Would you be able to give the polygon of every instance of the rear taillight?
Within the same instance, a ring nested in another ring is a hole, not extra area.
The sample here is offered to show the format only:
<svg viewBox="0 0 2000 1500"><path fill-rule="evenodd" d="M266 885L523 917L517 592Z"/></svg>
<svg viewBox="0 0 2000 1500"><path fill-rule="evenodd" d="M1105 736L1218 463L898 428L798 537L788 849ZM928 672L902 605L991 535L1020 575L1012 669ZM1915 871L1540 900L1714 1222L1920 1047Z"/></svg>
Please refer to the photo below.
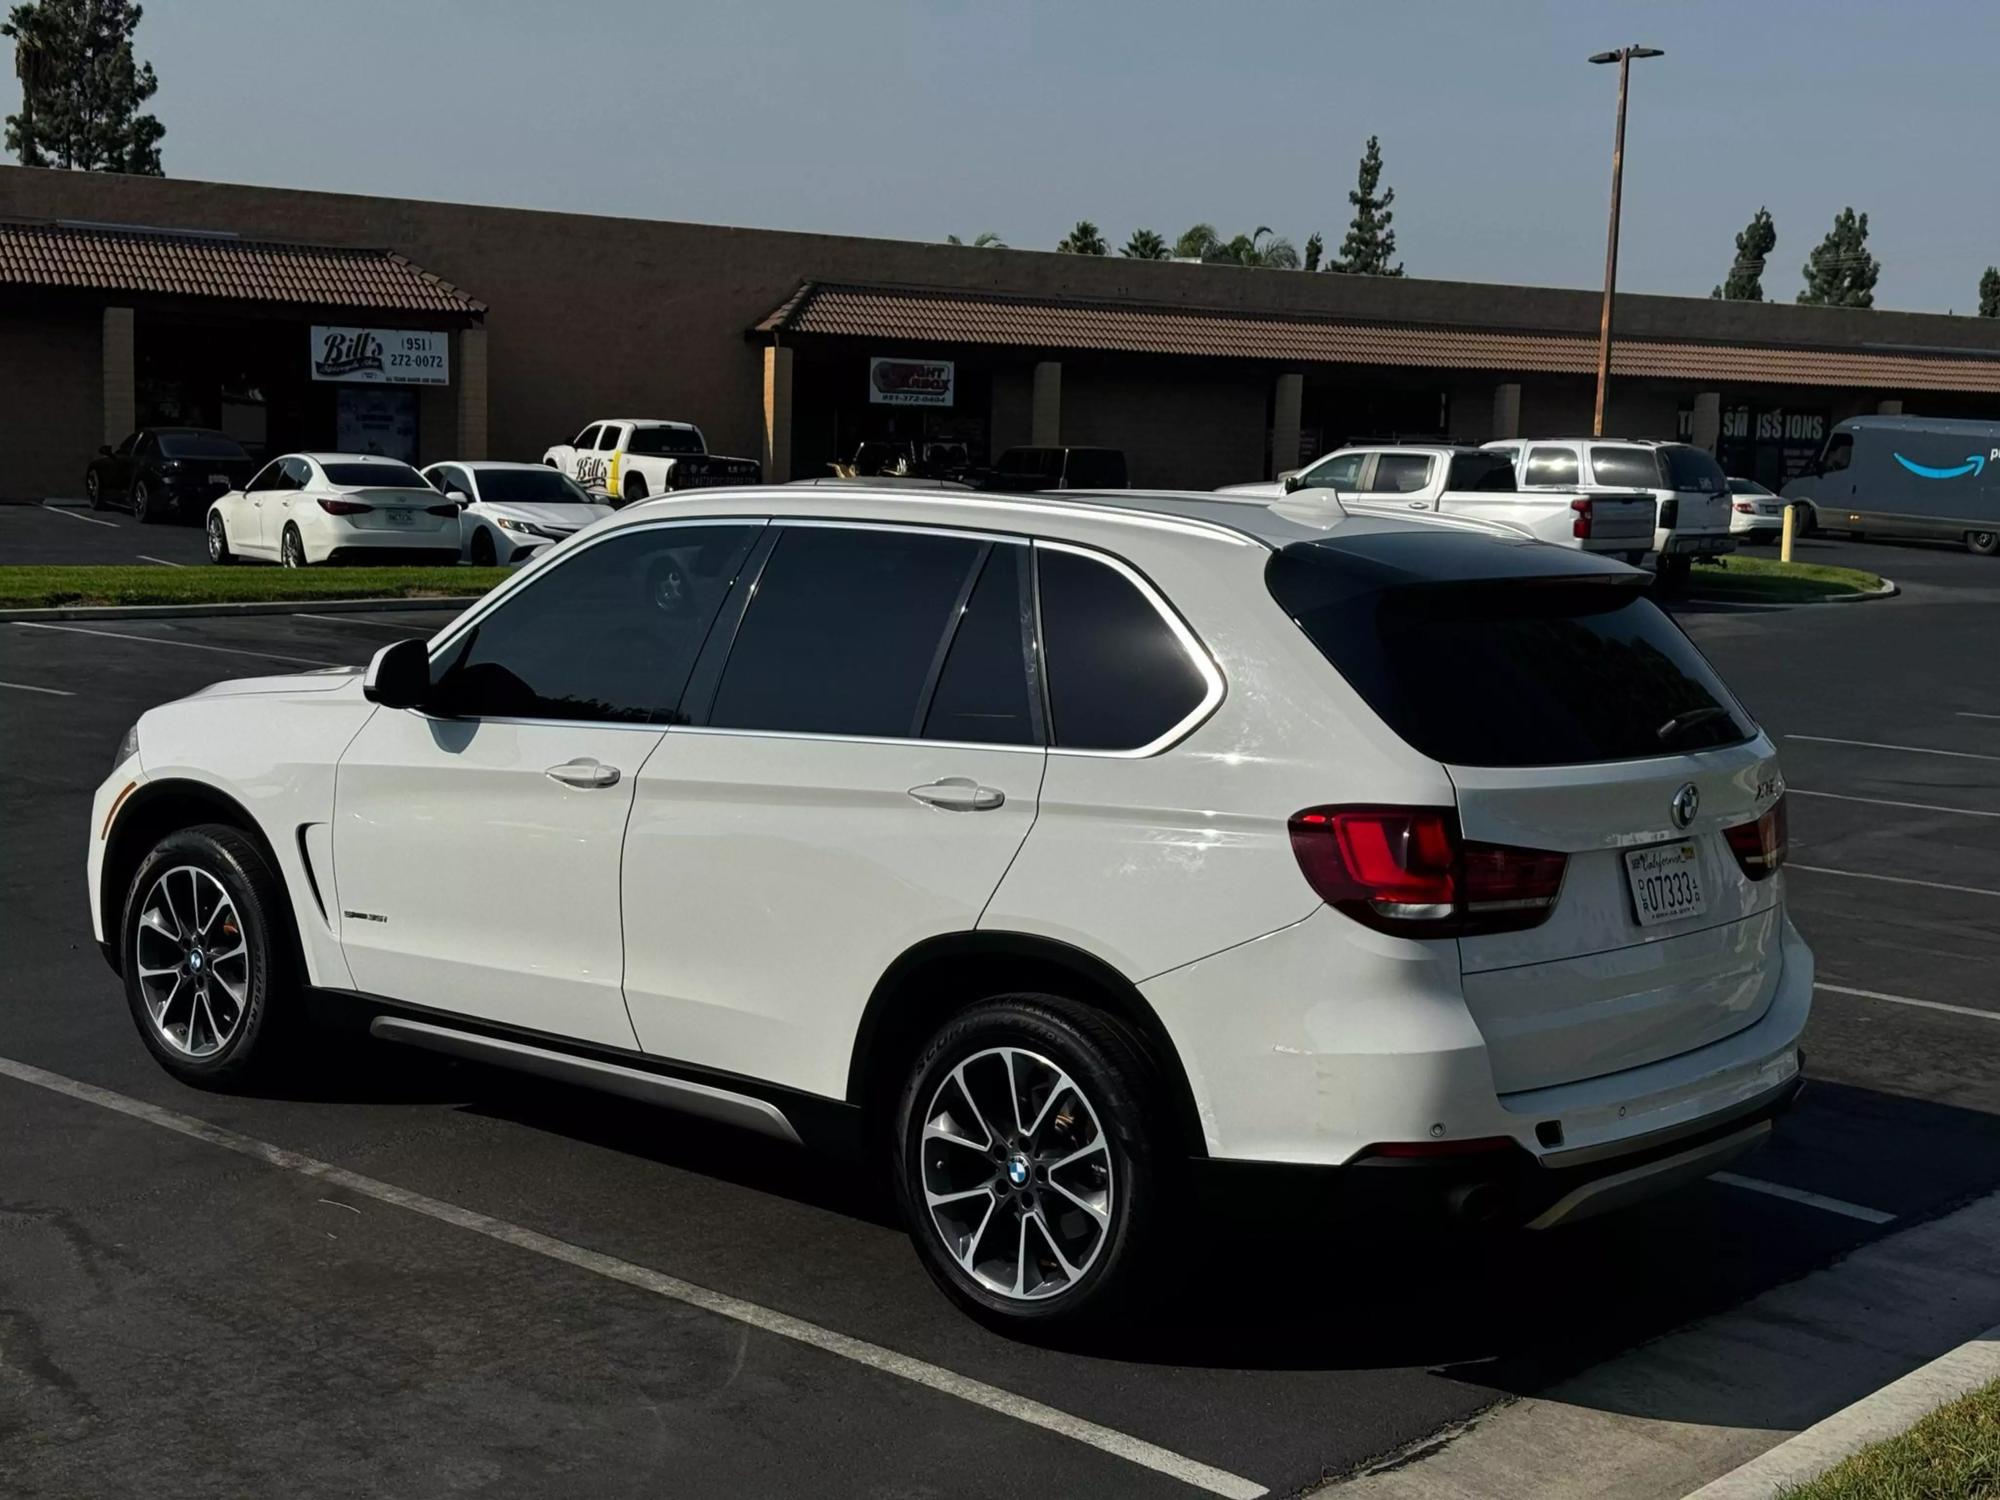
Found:
<svg viewBox="0 0 2000 1500"><path fill-rule="evenodd" d="M1573 513L1572 534L1574 538L1589 539L1592 535L1593 513L1593 502L1586 498L1573 499L1569 507Z"/></svg>
<svg viewBox="0 0 2000 1500"><path fill-rule="evenodd" d="M1777 871L1785 862L1788 839L1788 823L1785 797L1781 797L1755 821L1725 828L1724 835L1742 870L1752 881L1765 879Z"/></svg>
<svg viewBox="0 0 2000 1500"><path fill-rule="evenodd" d="M1677 526L1678 512L1678 498L1661 501L1658 508L1657 524L1660 528L1670 530Z"/></svg>
<svg viewBox="0 0 2000 1500"><path fill-rule="evenodd" d="M1560 893L1567 857L1559 853L1463 840L1451 808L1321 807L1294 814L1289 825L1292 847L1306 880L1328 904L1374 929L1409 936L1442 937L1525 929L1543 921Z"/></svg>
<svg viewBox="0 0 2000 1500"><path fill-rule="evenodd" d="M447 504L426 506L426 513L443 518L457 518L459 514L458 506Z"/></svg>
<svg viewBox="0 0 2000 1500"><path fill-rule="evenodd" d="M317 503L327 513L333 515L352 515L371 512L374 507L366 503L354 501L320 498Z"/></svg>

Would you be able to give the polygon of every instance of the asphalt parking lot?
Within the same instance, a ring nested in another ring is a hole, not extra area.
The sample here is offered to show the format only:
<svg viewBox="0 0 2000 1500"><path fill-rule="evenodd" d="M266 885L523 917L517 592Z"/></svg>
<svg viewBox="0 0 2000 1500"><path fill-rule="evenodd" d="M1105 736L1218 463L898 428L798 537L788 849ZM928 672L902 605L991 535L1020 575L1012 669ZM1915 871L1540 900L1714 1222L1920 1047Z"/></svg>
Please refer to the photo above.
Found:
<svg viewBox="0 0 2000 1500"><path fill-rule="evenodd" d="M111 1091L128 1109L0 1075L0 1491L25 1494L868 1494L1295 1494L1558 1376L2000 1185L2000 674L1990 642L2000 563L1941 549L1817 542L1804 555L1876 568L1905 587L1889 602L1781 610L1688 606L1681 618L1778 742L1793 799L1789 903L1818 958L1821 987L1806 1044L1812 1089L1775 1144L1724 1179L1567 1232L1462 1246L1382 1248L1367 1230L1301 1244L1252 1226L1214 1225L1173 1316L1058 1348L1008 1341L963 1319L930 1287L871 1176L604 1097L380 1045L332 1045L311 1075L283 1095L211 1096L176 1086L146 1056L87 929L82 856L88 800L124 727L145 707L225 677L363 660L384 641L436 628L435 612L0 626L0 1059ZM200 551L194 528L143 527L113 512L102 545L183 541ZM49 513L20 525L0 507L0 560L15 561L28 529L93 524ZM494 891L496 920L548 895Z"/></svg>
<svg viewBox="0 0 2000 1500"><path fill-rule="evenodd" d="M68 564L192 566L207 565L203 530L197 523L174 521L141 525L129 512L113 509L93 510L83 500L50 500L32 504L0 504L0 564Z"/></svg>

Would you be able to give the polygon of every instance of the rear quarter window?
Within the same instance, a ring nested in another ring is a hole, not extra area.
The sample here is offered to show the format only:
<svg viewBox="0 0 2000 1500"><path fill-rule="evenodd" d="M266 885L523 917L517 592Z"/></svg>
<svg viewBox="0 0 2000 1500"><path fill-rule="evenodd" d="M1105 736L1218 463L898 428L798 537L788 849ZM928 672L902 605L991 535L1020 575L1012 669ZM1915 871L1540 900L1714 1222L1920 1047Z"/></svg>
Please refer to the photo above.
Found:
<svg viewBox="0 0 2000 1500"><path fill-rule="evenodd" d="M1729 483L1717 460L1703 449L1685 445L1673 445L1659 450L1660 463L1667 486L1678 491L1689 491L1713 494L1724 493Z"/></svg>
<svg viewBox="0 0 2000 1500"><path fill-rule="evenodd" d="M1753 735L1754 725L1680 628L1627 579L1614 575L1376 584L1310 544L1296 544L1275 555L1266 572L1271 594L1375 713L1415 750L1446 764L1495 767L1550 766L1651 758L1739 743Z"/></svg>
<svg viewBox="0 0 2000 1500"><path fill-rule="evenodd" d="M1068 749L1129 752L1151 745L1190 719L1208 698L1209 682L1174 629L1134 582L1104 561L1076 553L1037 544L1038 589L1053 744Z"/></svg>
<svg viewBox="0 0 2000 1500"><path fill-rule="evenodd" d="M1530 449L1525 470L1525 482L1532 486L1575 486L1579 480L1579 462L1575 451L1566 448L1537 447Z"/></svg>
<svg viewBox="0 0 2000 1500"><path fill-rule="evenodd" d="M1661 465L1653 450L1647 448L1599 445L1591 447L1590 454L1593 481L1596 485L1651 489L1662 484Z"/></svg>

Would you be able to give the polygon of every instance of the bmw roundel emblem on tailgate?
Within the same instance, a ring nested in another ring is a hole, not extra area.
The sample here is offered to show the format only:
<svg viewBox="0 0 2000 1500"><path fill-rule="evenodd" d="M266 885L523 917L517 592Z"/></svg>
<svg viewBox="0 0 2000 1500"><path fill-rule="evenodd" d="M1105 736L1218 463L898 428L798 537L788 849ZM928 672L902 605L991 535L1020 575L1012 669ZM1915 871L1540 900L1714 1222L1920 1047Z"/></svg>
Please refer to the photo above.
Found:
<svg viewBox="0 0 2000 1500"><path fill-rule="evenodd" d="M1692 783L1687 783L1676 792L1670 804L1670 811L1673 822L1677 828L1686 829L1695 818L1699 804L1699 789Z"/></svg>

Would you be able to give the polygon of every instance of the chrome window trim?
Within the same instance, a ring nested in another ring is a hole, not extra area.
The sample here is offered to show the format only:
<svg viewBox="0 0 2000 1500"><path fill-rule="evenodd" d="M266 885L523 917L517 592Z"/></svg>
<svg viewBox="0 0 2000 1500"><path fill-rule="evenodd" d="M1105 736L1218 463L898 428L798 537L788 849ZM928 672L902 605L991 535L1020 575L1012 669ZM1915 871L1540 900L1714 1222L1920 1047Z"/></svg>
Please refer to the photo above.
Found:
<svg viewBox="0 0 2000 1500"><path fill-rule="evenodd" d="M976 742L851 735L828 732L774 730L697 725L643 726L663 729L672 734L803 741L816 741L964 751L996 751L1042 755L1052 748L1042 744Z"/></svg>

